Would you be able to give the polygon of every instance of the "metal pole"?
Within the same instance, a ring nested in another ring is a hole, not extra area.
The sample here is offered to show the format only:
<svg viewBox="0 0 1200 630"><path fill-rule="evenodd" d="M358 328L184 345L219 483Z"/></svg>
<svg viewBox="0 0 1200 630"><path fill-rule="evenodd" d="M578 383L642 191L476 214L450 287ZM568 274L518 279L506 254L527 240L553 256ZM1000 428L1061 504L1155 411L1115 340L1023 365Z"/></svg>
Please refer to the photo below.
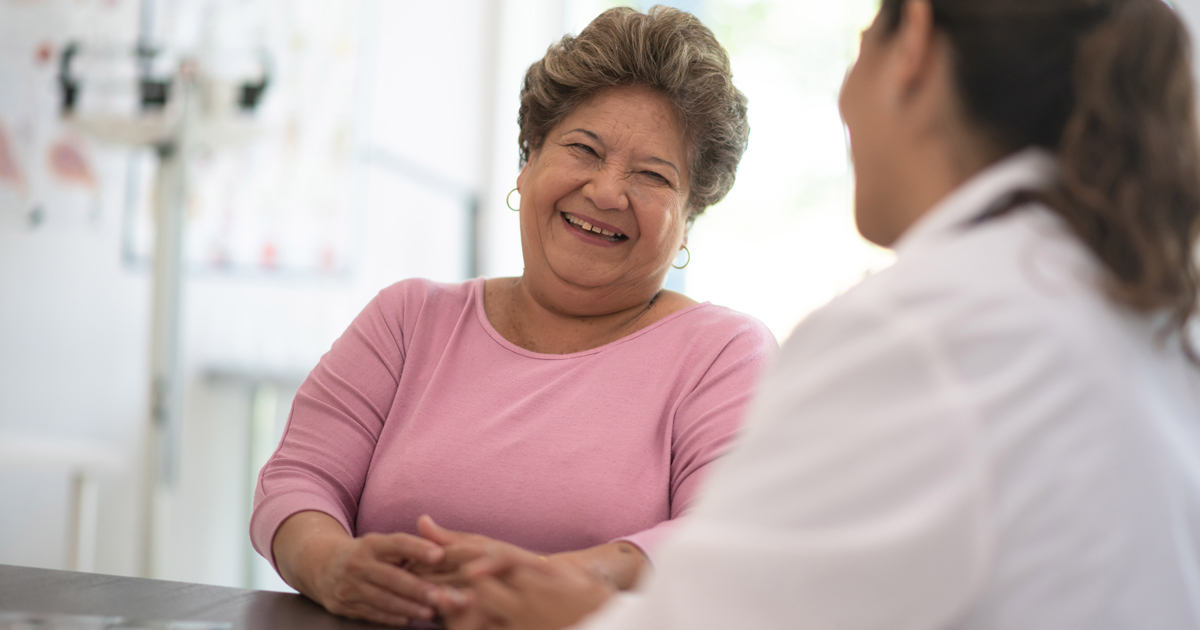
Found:
<svg viewBox="0 0 1200 630"><path fill-rule="evenodd" d="M68 551L69 570L85 572L95 572L98 501L98 484L91 472L84 467L76 467L70 473L70 508L71 516L69 526Z"/></svg>
<svg viewBox="0 0 1200 630"><path fill-rule="evenodd" d="M156 576L164 543L170 495L178 480L183 381L180 348L183 283L183 239L187 182L187 158L193 143L194 121L191 77L181 76L180 84L182 113L179 125L171 140L157 147L159 162L156 184L156 211L152 314L150 405L147 441L147 477L144 497L142 575L149 578Z"/></svg>

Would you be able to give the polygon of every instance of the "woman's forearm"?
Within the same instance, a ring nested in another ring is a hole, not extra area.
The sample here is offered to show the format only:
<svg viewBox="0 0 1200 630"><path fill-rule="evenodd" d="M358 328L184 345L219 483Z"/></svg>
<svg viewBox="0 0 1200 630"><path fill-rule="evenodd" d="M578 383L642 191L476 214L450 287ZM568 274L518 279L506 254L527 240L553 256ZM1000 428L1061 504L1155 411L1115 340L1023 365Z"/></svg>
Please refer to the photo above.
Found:
<svg viewBox="0 0 1200 630"><path fill-rule="evenodd" d="M557 554L551 558L568 562L607 582L616 590L629 590L634 586L648 562L647 558L640 548L629 542L619 541L582 550Z"/></svg>
<svg viewBox="0 0 1200 630"><path fill-rule="evenodd" d="M278 530L272 544L272 550L277 568L284 581L300 592L319 602L317 576L320 565L340 547L353 539L337 520L325 513L313 511L298 512L285 520Z"/></svg>

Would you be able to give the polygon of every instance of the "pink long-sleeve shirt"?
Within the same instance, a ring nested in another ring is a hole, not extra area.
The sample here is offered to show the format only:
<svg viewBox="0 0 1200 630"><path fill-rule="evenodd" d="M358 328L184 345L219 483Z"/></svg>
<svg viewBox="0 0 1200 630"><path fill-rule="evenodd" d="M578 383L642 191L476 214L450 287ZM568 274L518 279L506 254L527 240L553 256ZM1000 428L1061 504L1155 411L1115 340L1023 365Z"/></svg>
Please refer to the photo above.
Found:
<svg viewBox="0 0 1200 630"><path fill-rule="evenodd" d="M705 472L739 428L757 378L777 346L772 334L754 318L707 303L689 306L637 332L596 349L564 355L538 354L509 343L490 325L483 307L483 278L456 285L409 279L385 289L370 303L321 360L299 389L279 448L260 472L251 524L252 544L269 560L275 531L294 513L311 510L330 514L351 534L414 532L417 516L428 513L445 527L484 535L542 553L581 549L617 539L629 540L647 552L690 503Z"/></svg>

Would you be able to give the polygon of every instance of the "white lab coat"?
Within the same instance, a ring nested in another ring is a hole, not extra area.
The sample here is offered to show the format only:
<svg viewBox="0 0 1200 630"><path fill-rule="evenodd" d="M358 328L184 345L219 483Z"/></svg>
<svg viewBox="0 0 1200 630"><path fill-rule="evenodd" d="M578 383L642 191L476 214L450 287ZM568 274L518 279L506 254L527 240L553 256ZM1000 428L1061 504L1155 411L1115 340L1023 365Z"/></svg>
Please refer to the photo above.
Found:
<svg viewBox="0 0 1200 630"><path fill-rule="evenodd" d="M656 573L638 594L620 597L583 625L588 630L822 629L839 630L1177 630L1200 628L1200 371L1185 359L1177 338L1161 342L1155 322L1117 306L1102 293L1100 265L1053 213L1033 205L973 227L967 224L1004 192L1046 183L1056 170L1052 156L1032 149L1006 159L959 188L910 229L897 246L898 261L812 315L797 328L766 378L741 442L719 466L689 519L656 554ZM778 290L789 291L785 275Z"/></svg>

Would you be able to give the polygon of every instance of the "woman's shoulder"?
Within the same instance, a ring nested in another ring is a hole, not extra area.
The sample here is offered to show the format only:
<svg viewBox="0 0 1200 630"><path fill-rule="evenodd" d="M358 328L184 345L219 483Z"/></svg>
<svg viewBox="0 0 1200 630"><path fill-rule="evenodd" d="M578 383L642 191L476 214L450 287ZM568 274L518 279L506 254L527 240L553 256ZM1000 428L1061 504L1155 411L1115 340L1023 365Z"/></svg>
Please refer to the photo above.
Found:
<svg viewBox="0 0 1200 630"><path fill-rule="evenodd" d="M412 278L397 282L381 290L362 313L363 324L374 321L376 326L386 327L393 337L404 340L406 347L409 340L419 337L430 341L444 338L451 334L463 313L472 310L480 279L459 283L444 283L421 278Z"/></svg>
<svg viewBox="0 0 1200 630"><path fill-rule="evenodd" d="M666 336L686 339L689 344L710 345L726 345L735 340L757 346L778 347L778 342L769 328L755 317L727 307L708 302L700 303L676 292L664 292L664 296L678 307L655 324Z"/></svg>
<svg viewBox="0 0 1200 630"><path fill-rule="evenodd" d="M418 313L433 310L441 312L449 310L460 311L470 306L482 279L475 279L459 283L445 283L422 278L410 278L395 283L381 290L376 298L381 309L386 313Z"/></svg>

